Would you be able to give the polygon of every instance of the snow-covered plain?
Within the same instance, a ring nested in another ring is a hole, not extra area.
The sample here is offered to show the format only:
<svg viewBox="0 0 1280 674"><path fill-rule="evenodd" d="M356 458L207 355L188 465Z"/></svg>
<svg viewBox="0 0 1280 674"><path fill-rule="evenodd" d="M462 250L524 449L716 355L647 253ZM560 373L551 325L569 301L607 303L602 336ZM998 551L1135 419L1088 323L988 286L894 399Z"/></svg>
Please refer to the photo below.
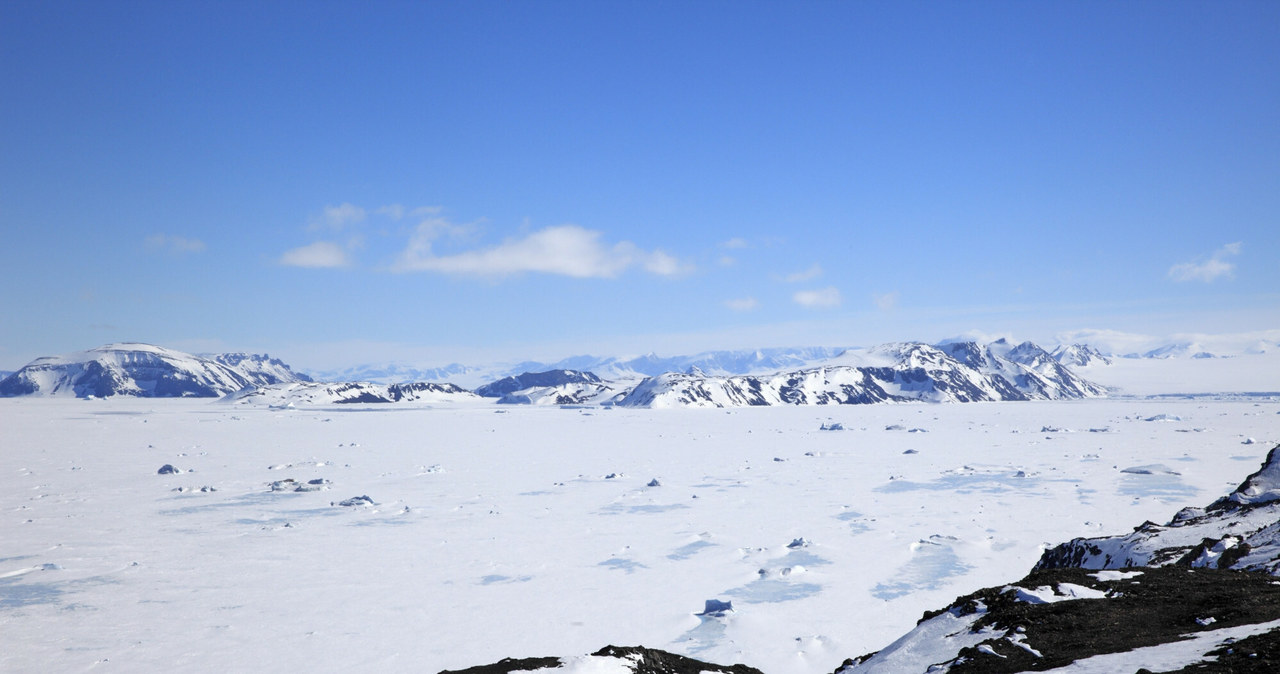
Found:
<svg viewBox="0 0 1280 674"><path fill-rule="evenodd" d="M719 663L743 662L774 674L831 672L846 658L882 648L912 629L922 613L979 588L1013 582L1027 573L1046 547L1075 537L1124 533L1145 520L1165 521L1184 505L1203 505L1227 493L1255 469L1280 437L1280 401L1141 400L698 409L544 408L477 403L342 406L278 409L204 400L12 398L0 402L0 671L253 671L300 665L315 671L439 671L515 657L584 655L610 643L651 646ZM709 599L732 602L733 611L699 616ZM366 494L376 505L336 505ZM167 463L184 472L156 474Z"/></svg>

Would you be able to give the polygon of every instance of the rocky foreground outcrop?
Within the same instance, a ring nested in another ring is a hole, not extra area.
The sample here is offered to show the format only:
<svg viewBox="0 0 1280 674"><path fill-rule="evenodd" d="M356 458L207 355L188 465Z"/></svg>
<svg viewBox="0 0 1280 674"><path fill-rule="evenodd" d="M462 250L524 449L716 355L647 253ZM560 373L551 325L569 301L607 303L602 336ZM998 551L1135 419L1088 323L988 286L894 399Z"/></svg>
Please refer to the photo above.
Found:
<svg viewBox="0 0 1280 674"><path fill-rule="evenodd" d="M1252 474L1233 492L1204 508L1183 508L1165 525L1145 522L1127 535L1095 538L1078 538L1046 551L1037 565L1037 569L1067 568L1110 569L1144 566L1180 565L1195 568L1213 568L1258 571L1276 575L1280 568L1280 447L1272 449L1260 470Z"/></svg>
<svg viewBox="0 0 1280 674"><path fill-rule="evenodd" d="M505 659L493 664L452 671L446 670L439 674L506 674L552 668L560 668L570 664L582 665L594 672L628 672L635 674L763 674L760 670L743 665L721 666L658 650L641 647L626 647L608 646L591 655L575 659L574 663L555 657Z"/></svg>

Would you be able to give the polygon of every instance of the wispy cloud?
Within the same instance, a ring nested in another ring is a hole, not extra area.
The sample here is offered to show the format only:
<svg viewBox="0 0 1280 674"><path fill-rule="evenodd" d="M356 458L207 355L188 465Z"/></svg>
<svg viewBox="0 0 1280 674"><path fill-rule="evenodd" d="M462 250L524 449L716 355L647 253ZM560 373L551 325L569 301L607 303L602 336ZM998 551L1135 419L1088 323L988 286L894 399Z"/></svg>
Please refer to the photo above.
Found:
<svg viewBox="0 0 1280 674"><path fill-rule="evenodd" d="M406 210L404 206L400 204L392 204L383 206L375 210L375 214L384 215L397 221L404 217Z"/></svg>
<svg viewBox="0 0 1280 674"><path fill-rule="evenodd" d="M325 207L320 217L313 221L310 228L313 231L323 229L334 231L341 231L349 226L361 223L366 219L367 213L365 209L352 203L343 203L335 206L331 205Z"/></svg>
<svg viewBox="0 0 1280 674"><path fill-rule="evenodd" d="M886 293L873 296L873 301L878 308L883 311L888 311L896 308L900 296L897 291Z"/></svg>
<svg viewBox="0 0 1280 674"><path fill-rule="evenodd" d="M149 250L177 254L202 252L206 247L205 243L201 240L165 234L154 234L146 238L145 244Z"/></svg>
<svg viewBox="0 0 1280 674"><path fill-rule="evenodd" d="M744 249L750 246L745 239L739 237L735 237L725 241L720 244L721 247L727 249Z"/></svg>
<svg viewBox="0 0 1280 674"><path fill-rule="evenodd" d="M337 244L327 241L318 241L308 245L286 251L279 259L281 265L308 268L343 268L350 265L350 260L345 250Z"/></svg>
<svg viewBox="0 0 1280 674"><path fill-rule="evenodd" d="M820 264L815 263L805 270L789 274L783 277L783 280L788 283L797 283L812 280L819 277L823 274L823 270Z"/></svg>
<svg viewBox="0 0 1280 674"><path fill-rule="evenodd" d="M496 246L449 255L437 255L432 246L442 234L456 231L458 227L441 218L433 218L420 223L406 248L392 267L393 272L428 271L449 274L496 277L532 272L583 278L614 278L629 268L638 267L656 275L673 276L690 271L691 267L661 250L646 251L627 241L609 245L602 240L602 233L573 225L549 227L520 238L509 238Z"/></svg>
<svg viewBox="0 0 1280 674"><path fill-rule="evenodd" d="M743 297L745 298L732 299L725 301L724 305L731 310L739 312L746 312L751 311L759 307L759 302L753 297Z"/></svg>
<svg viewBox="0 0 1280 674"><path fill-rule="evenodd" d="M837 288L833 286L820 289L800 291L793 295L794 302L806 308L830 308L839 306L842 301L841 294Z"/></svg>
<svg viewBox="0 0 1280 674"><path fill-rule="evenodd" d="M402 219L406 216L415 217L425 217L433 215L437 215L442 211L442 207L434 206L419 207L410 209L401 204L396 203L383 206L376 209L373 212L378 215L383 215L394 221L398 221Z"/></svg>
<svg viewBox="0 0 1280 674"><path fill-rule="evenodd" d="M1193 281L1202 281L1207 283L1223 277L1231 278L1235 269L1235 264L1226 260L1237 255L1241 252L1242 246L1241 242L1226 244L1216 251L1206 260L1177 264L1171 267L1168 272L1168 277L1178 282Z"/></svg>

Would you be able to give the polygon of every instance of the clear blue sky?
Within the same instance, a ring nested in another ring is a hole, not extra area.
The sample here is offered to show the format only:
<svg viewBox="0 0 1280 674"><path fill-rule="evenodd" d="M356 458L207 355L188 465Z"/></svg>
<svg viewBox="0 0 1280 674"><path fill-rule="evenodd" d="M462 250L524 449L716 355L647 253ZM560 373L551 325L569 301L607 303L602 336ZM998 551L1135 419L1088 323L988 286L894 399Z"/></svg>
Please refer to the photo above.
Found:
<svg viewBox="0 0 1280 674"><path fill-rule="evenodd" d="M395 359L424 364L591 353L681 353L752 346L862 345L894 340L936 340L971 330L1050 342L1084 329L1159 335L1280 329L1280 2L36 2L0 3L0 368L15 369L32 358L117 341L143 341L190 350L265 350L312 369Z"/></svg>

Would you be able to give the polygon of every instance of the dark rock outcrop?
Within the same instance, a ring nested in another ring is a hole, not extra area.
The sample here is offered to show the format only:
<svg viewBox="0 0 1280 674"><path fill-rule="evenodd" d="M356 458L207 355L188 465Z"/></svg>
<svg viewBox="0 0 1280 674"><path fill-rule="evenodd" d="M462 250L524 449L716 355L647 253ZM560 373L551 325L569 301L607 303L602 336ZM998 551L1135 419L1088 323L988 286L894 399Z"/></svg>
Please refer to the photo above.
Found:
<svg viewBox="0 0 1280 674"><path fill-rule="evenodd" d="M620 647L610 645L594 653L590 657L623 659L631 661L632 674L763 674L760 670L740 664L725 666L708 663L663 651L642 647ZM564 666L561 658L545 658L505 659L493 664L474 667L461 670L445 670L439 674L507 674Z"/></svg>
<svg viewBox="0 0 1280 674"><path fill-rule="evenodd" d="M556 387L568 384L597 384L602 381L594 373L563 369L540 372L526 372L516 376L510 376L480 387L475 390L476 394L483 397L500 398L519 391L534 388Z"/></svg>

